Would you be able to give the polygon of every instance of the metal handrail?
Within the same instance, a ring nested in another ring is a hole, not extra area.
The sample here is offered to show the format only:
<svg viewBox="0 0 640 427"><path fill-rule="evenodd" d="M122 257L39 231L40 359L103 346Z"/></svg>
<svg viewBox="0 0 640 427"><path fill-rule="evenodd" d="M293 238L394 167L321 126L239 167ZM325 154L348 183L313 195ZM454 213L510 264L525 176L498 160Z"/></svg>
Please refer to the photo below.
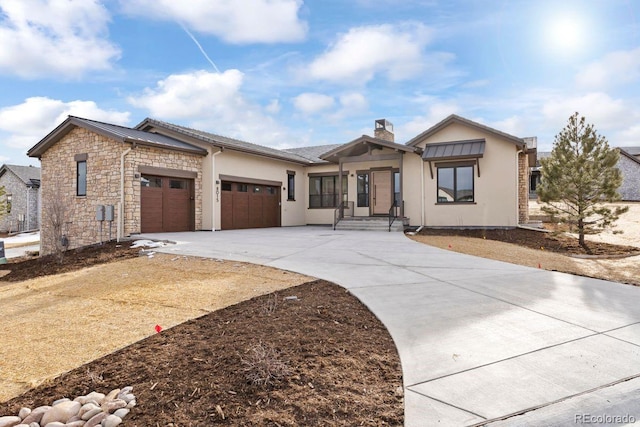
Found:
<svg viewBox="0 0 640 427"><path fill-rule="evenodd" d="M334 211L333 231L334 230L335 230L337 225L340 220L344 218L344 201L342 201Z"/></svg>
<svg viewBox="0 0 640 427"><path fill-rule="evenodd" d="M394 222L398 217L397 204L397 200L394 199L392 204L389 210L389 226L388 230L390 233L392 225ZM393 212L395 207L395 212Z"/></svg>

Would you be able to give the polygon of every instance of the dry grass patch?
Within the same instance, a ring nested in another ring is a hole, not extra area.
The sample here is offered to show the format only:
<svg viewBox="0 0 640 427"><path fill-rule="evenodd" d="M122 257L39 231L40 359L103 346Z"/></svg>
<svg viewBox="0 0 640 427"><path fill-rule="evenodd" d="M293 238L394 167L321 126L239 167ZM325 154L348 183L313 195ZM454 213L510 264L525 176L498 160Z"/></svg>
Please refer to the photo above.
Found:
<svg viewBox="0 0 640 427"><path fill-rule="evenodd" d="M154 334L156 323L167 328L216 310L254 297L308 282L310 277L271 268L236 262L157 254L153 258L141 257L99 265L75 271L13 283L0 284L0 304L3 316L0 332L3 340L0 350L0 402L62 373Z"/></svg>

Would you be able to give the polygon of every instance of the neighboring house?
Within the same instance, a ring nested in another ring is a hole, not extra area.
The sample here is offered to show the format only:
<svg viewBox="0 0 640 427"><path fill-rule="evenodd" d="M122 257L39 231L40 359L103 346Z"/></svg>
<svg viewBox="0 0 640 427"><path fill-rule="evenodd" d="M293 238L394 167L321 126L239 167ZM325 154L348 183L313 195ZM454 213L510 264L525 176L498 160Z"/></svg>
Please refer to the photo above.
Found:
<svg viewBox="0 0 640 427"><path fill-rule="evenodd" d="M394 203L407 224L437 227L513 227L528 220L528 151L525 140L457 116L453 114L405 144L395 143L391 123L377 119L373 137L364 135L348 143L279 150L147 118L134 129L71 116L31 149L28 154L41 160L43 188L42 254L51 252L53 235L48 224L49 207L60 204L66 207L65 233L72 248L100 241L100 227L115 227L118 238L138 233L332 224L341 203L347 214L357 217L388 216ZM115 206L114 222L99 222L95 210L100 205Z"/></svg>
<svg viewBox="0 0 640 427"><path fill-rule="evenodd" d="M7 211L5 215L0 218L0 232L15 232L33 230L38 230L40 222L39 220L40 194L40 168L31 166L10 165L6 164L0 167L0 187L4 187L6 193Z"/></svg>
<svg viewBox="0 0 640 427"><path fill-rule="evenodd" d="M623 181L618 190L623 201L640 201L640 147L619 147L620 157L617 166L622 173ZM631 153L637 153L635 155Z"/></svg>
<svg viewBox="0 0 640 427"><path fill-rule="evenodd" d="M618 149L620 156L617 166L622 173L623 181L618 191L623 201L640 201L640 147L614 147ZM552 152L539 152L536 166L531 168L530 185L529 190L530 198L534 199L537 198L536 189L542 178L542 172L540 163L540 159L546 158L550 156Z"/></svg>

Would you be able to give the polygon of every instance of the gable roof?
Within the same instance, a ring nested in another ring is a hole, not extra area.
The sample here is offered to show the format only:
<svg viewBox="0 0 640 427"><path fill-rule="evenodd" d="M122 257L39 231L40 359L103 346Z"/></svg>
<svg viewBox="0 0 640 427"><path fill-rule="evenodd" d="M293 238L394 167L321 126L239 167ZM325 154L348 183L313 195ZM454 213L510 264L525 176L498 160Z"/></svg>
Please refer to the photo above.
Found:
<svg viewBox="0 0 640 427"><path fill-rule="evenodd" d="M137 125L136 129L147 131L154 128L158 128L168 130L182 135L187 136L223 149L228 149L246 153L269 157L281 160L304 164L313 164L311 160L288 150L280 150L215 134L165 122L163 121L147 118Z"/></svg>
<svg viewBox="0 0 640 427"><path fill-rule="evenodd" d="M8 170L14 174L26 185L35 186L39 186L40 180L40 168L32 166L12 165L6 164L0 167L0 177L4 175Z"/></svg>
<svg viewBox="0 0 640 427"><path fill-rule="evenodd" d="M618 148L625 151L626 153L631 155L634 156L640 156L640 146L631 146L629 147L616 147Z"/></svg>
<svg viewBox="0 0 640 427"><path fill-rule="evenodd" d="M40 141L26 153L31 157L39 157L72 130L77 127L84 128L96 133L115 140L132 144L133 145L141 145L172 150L188 152L202 155L206 155L207 151L194 145L172 138L162 135L121 126L68 115L68 118Z"/></svg>
<svg viewBox="0 0 640 427"><path fill-rule="evenodd" d="M620 147L617 147L621 155L622 155L628 158L634 162L638 164L640 164L640 158L639 158L635 155L629 152L628 149L629 147L624 148ZM640 155L640 147L638 147L638 155Z"/></svg>
<svg viewBox="0 0 640 427"><path fill-rule="evenodd" d="M304 147L299 147L284 149L284 151L298 155L307 159L314 163L328 163L321 158L322 155L343 145L344 144L330 144L328 145L324 145Z"/></svg>
<svg viewBox="0 0 640 427"><path fill-rule="evenodd" d="M408 141L405 145L414 146L423 140L435 134L444 128L451 124L456 123L466 126L475 128L482 131L492 134L503 139L505 139L513 143L520 148L526 148L526 144L523 139L506 133L482 124L473 121L454 114L451 114L446 118L420 134Z"/></svg>
<svg viewBox="0 0 640 427"><path fill-rule="evenodd" d="M367 153L370 146L378 148L387 148L403 152L416 152L415 148L378 138L363 135L348 143L339 145L321 155L320 158L329 161L336 161L339 157L346 156L358 156Z"/></svg>

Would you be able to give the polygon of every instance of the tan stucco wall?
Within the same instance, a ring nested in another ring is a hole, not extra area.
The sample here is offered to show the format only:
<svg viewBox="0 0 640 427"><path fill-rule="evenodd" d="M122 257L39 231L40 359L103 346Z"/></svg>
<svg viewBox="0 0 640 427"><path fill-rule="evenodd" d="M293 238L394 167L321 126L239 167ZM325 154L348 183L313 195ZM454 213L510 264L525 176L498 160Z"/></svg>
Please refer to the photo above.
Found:
<svg viewBox="0 0 640 427"><path fill-rule="evenodd" d="M75 128L46 151L41 157L42 200L41 253L46 254L53 252L54 237L50 225L51 207L58 201L66 207L66 218L69 223L66 232L69 237L70 249L100 242L99 223L95 218L97 205L114 205L116 218L112 225L112 238L116 238L116 226L118 218L118 204L120 200L120 155L132 145L116 141L82 128ZM159 150L146 147L136 147L125 157L125 199L124 212L125 226L122 235L128 235L140 232L140 179L133 179L139 165L194 171L199 175L195 180L196 207L195 218L195 229L201 229L202 214L201 183L202 177L201 168L202 156L166 150ZM87 153L87 196L76 196L76 162L73 156ZM104 222L102 240L108 240L108 222Z"/></svg>
<svg viewBox="0 0 640 427"><path fill-rule="evenodd" d="M280 183L281 207L281 226L297 226L305 224L305 188L307 184L304 166L298 164L226 150L215 157L214 191L216 195L213 214L216 230L221 229L221 209L220 198L217 193L220 186L215 181L220 181L220 175L234 176L250 179L274 181ZM295 201L287 201L287 170L295 172Z"/></svg>
<svg viewBox="0 0 640 427"><path fill-rule="evenodd" d="M483 158L479 159L480 173L479 178L477 167L474 167L474 204L437 204L437 168L432 163L433 179L430 174L428 162L423 162L425 182L425 221L427 226L482 227L515 227L518 223L518 147L512 142L479 129L453 123L418 144L419 148L424 148L426 144L483 138L487 141Z"/></svg>

